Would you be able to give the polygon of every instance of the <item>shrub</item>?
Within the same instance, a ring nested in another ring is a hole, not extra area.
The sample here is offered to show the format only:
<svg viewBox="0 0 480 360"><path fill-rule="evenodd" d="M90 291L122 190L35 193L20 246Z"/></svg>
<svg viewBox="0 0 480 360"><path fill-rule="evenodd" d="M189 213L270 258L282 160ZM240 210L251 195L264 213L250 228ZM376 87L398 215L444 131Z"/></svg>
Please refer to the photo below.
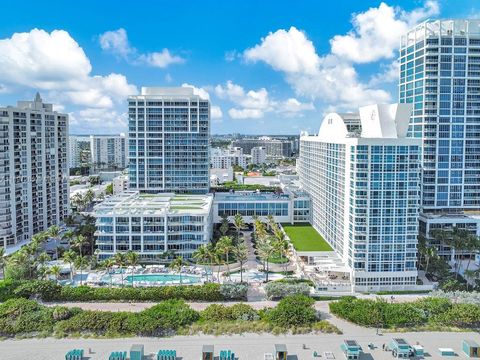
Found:
<svg viewBox="0 0 480 360"><path fill-rule="evenodd" d="M316 286L315 285L313 281L309 279L295 278L291 277L287 277L277 280L275 280L274 283L280 283L295 284L304 283L312 287Z"/></svg>
<svg viewBox="0 0 480 360"><path fill-rule="evenodd" d="M20 282L16 288L14 289L13 294L16 297L20 297L29 299L36 298L46 301L51 301L57 299L61 291L62 287L54 282L53 281L37 280L30 281L26 281Z"/></svg>
<svg viewBox="0 0 480 360"><path fill-rule="evenodd" d="M248 284L244 283L236 283L232 284L224 284L220 285L220 289L219 290L224 300L246 300L247 298Z"/></svg>
<svg viewBox="0 0 480 360"><path fill-rule="evenodd" d="M290 283L272 282L267 284L266 284L265 288L266 294L269 299L280 299L288 296L301 294L307 296L310 294L310 286L305 283Z"/></svg>
<svg viewBox="0 0 480 360"><path fill-rule="evenodd" d="M480 325L480 306L472 304L455 304L445 312L436 316L433 320L435 322L445 326L467 327L469 328L473 327L478 328Z"/></svg>
<svg viewBox="0 0 480 360"><path fill-rule="evenodd" d="M216 322L227 321L248 321L257 320L260 318L256 310L246 304L240 303L232 306L228 306L216 304L211 305L201 312L201 316L203 320Z"/></svg>
<svg viewBox="0 0 480 360"><path fill-rule="evenodd" d="M56 330L58 332L67 333L82 333L80 334L91 333L96 335L115 334L129 334L127 323L127 318L138 315L134 313L120 312L83 311L68 319L57 323Z"/></svg>
<svg viewBox="0 0 480 360"><path fill-rule="evenodd" d="M39 304L35 301L23 299L10 299L0 305L0 335L5 336L12 336L18 334L29 334L44 331L51 332L53 328L54 322L52 314L52 310Z"/></svg>
<svg viewBox="0 0 480 360"><path fill-rule="evenodd" d="M299 326L308 326L313 324L317 320L315 308L313 308L314 300L304 295L294 295L286 297L280 301L276 307L267 311L266 314L266 320L273 325L284 328L289 328Z"/></svg>
<svg viewBox="0 0 480 360"><path fill-rule="evenodd" d="M181 300L168 300L143 311L135 316L128 317L127 326L129 331L138 335L158 336L166 334L183 326L190 325L199 319L200 315Z"/></svg>
<svg viewBox="0 0 480 360"><path fill-rule="evenodd" d="M56 305L53 309L52 315L54 320L57 321L65 320L71 317L72 315L72 313L69 308L65 307L57 306Z"/></svg>

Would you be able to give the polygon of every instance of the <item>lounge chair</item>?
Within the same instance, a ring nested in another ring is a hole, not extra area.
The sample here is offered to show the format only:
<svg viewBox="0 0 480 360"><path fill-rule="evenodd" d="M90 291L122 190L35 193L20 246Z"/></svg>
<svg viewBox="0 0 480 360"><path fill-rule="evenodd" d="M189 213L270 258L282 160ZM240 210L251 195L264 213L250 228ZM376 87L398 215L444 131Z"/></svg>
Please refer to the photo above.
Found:
<svg viewBox="0 0 480 360"><path fill-rule="evenodd" d="M65 356L65 360L82 360L84 352L83 349L76 349L69 351Z"/></svg>
<svg viewBox="0 0 480 360"><path fill-rule="evenodd" d="M176 350L160 350L157 354L157 360L176 360L177 358L176 354Z"/></svg>
<svg viewBox="0 0 480 360"><path fill-rule="evenodd" d="M110 356L109 355L109 360L127 360L127 352L125 351L123 352L112 352Z"/></svg>
<svg viewBox="0 0 480 360"><path fill-rule="evenodd" d="M219 360L235 360L235 354L230 350L221 350L220 353Z"/></svg>

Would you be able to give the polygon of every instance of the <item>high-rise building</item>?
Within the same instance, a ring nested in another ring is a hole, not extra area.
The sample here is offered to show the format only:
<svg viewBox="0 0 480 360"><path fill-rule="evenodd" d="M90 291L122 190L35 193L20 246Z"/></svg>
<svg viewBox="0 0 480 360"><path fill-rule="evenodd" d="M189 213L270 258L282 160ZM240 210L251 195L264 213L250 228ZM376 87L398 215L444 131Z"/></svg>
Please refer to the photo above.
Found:
<svg viewBox="0 0 480 360"><path fill-rule="evenodd" d="M124 133L119 135L90 135L90 148L92 163L93 166L98 169L126 169L126 141Z"/></svg>
<svg viewBox="0 0 480 360"><path fill-rule="evenodd" d="M203 99L194 93L192 88L185 87L175 88L155 88L143 87L140 95L128 97L129 113L129 143L128 147L129 169L129 189L145 192L207 193L209 189L209 145L210 123L210 105L208 99Z"/></svg>
<svg viewBox="0 0 480 360"><path fill-rule="evenodd" d="M357 290L382 289L404 289L416 286L417 274L417 247L420 171L420 155L421 139L406 138L411 106L406 104L374 105L360 108L361 132L350 133L344 120L339 114L328 114L323 121L317 136L301 136L300 141L300 154L298 166L302 188L311 196L312 208L312 225L334 249L352 274L353 287Z"/></svg>
<svg viewBox="0 0 480 360"><path fill-rule="evenodd" d="M287 158L292 156L292 141L288 140L273 139L269 137L261 137L254 139L249 139L245 138L234 140L232 143L232 147L237 147L242 148L245 154L250 154L254 147L265 147L267 157L274 159Z"/></svg>
<svg viewBox="0 0 480 360"><path fill-rule="evenodd" d="M0 247L7 247L30 240L31 236L61 222L67 216L69 207L67 146L68 138L68 115L53 111L53 105L44 103L38 93L33 101L19 101L16 107L10 106L0 108L0 225Z"/></svg>
<svg viewBox="0 0 480 360"><path fill-rule="evenodd" d="M90 162L90 136L76 136L72 135L74 136L69 136L69 168L76 168L81 166ZM86 156L89 159L85 159Z"/></svg>
<svg viewBox="0 0 480 360"><path fill-rule="evenodd" d="M429 238L432 229L456 226L480 235L480 30L480 20L435 20L422 23L402 36L400 48L400 69L399 98L401 103L412 103L414 108L410 121L409 136L423 140L420 234ZM439 248L439 254L443 256L452 255L450 249L432 240Z"/></svg>
<svg viewBox="0 0 480 360"><path fill-rule="evenodd" d="M266 159L266 149L263 147L253 147L251 151L251 158L252 156L251 163L254 164L261 164L265 163Z"/></svg>

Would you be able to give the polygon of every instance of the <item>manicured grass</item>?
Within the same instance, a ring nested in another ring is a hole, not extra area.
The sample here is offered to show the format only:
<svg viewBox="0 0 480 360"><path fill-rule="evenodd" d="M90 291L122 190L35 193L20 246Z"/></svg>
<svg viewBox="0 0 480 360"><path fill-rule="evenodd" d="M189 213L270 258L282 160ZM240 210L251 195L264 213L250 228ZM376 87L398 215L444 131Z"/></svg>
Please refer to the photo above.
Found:
<svg viewBox="0 0 480 360"><path fill-rule="evenodd" d="M290 224L282 224L283 229L284 229L291 241L294 247L298 251L334 251L331 247L323 238L310 224L306 223L292 225Z"/></svg>

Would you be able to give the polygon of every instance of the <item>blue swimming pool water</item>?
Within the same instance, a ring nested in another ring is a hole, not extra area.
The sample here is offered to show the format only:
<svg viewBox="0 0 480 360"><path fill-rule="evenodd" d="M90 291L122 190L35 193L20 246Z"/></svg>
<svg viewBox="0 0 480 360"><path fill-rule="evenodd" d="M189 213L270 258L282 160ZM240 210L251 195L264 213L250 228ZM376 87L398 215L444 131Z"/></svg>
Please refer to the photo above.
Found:
<svg viewBox="0 0 480 360"><path fill-rule="evenodd" d="M159 282L164 284L168 281L175 283L180 283L180 275L172 274L143 274L139 275L130 275L125 277L125 282L132 282L132 280L135 282L145 281L148 282ZM200 282L200 277L184 275L181 276L182 283L187 284L191 284Z"/></svg>

